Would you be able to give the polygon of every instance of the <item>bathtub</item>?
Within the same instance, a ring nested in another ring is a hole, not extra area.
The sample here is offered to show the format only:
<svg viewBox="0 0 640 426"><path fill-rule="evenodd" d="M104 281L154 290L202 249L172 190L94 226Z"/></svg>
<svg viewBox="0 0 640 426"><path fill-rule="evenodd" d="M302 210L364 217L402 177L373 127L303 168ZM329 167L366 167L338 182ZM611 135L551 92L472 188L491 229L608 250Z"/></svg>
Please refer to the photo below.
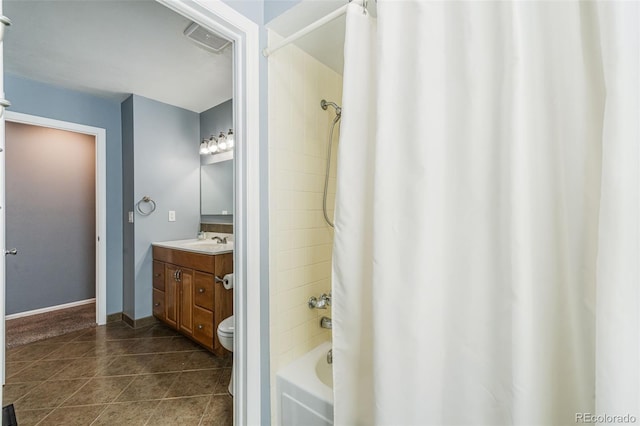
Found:
<svg viewBox="0 0 640 426"><path fill-rule="evenodd" d="M326 354L331 348L331 342L325 342L296 360L277 373L276 378L277 408L277 424L283 426L320 426L333 425L333 379L331 365L327 363Z"/></svg>

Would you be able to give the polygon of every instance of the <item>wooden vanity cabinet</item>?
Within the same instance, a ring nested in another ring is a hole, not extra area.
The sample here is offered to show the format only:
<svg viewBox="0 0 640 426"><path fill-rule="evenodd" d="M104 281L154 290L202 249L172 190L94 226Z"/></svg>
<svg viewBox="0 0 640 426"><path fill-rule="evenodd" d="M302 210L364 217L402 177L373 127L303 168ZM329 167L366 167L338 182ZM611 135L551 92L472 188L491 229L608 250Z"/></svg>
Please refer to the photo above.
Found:
<svg viewBox="0 0 640 426"><path fill-rule="evenodd" d="M153 246L153 316L220 356L224 356L229 353L219 342L217 335L217 327L221 321L233 314L233 291L224 289L221 282L215 280L233 271L233 253L209 255Z"/></svg>
<svg viewBox="0 0 640 426"><path fill-rule="evenodd" d="M191 269L179 268L177 272L177 280L178 320L178 327L180 331L188 335L193 335L193 301L194 297L193 292L193 277L194 273Z"/></svg>
<svg viewBox="0 0 640 426"><path fill-rule="evenodd" d="M153 294L152 298L153 304L153 315L161 320L166 322L165 277L165 264L161 262L153 261Z"/></svg>

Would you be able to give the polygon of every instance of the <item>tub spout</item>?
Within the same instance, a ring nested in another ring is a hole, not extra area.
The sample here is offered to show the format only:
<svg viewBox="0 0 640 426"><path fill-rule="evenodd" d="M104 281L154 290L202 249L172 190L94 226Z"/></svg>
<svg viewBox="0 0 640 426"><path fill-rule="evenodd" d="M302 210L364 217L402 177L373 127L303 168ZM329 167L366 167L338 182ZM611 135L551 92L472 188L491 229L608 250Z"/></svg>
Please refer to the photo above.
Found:
<svg viewBox="0 0 640 426"><path fill-rule="evenodd" d="M324 316L321 319L320 324L321 328L330 329L332 329L332 322L331 318Z"/></svg>

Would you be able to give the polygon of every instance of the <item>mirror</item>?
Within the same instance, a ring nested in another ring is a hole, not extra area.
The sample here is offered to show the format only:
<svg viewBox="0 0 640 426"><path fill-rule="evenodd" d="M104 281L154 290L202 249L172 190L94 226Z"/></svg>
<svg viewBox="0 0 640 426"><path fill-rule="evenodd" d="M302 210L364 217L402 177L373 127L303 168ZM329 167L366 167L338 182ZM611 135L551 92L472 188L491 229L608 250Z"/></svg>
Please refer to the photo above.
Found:
<svg viewBox="0 0 640 426"><path fill-rule="evenodd" d="M219 218L223 222L228 222L233 214L234 201L233 186L233 149L228 149L212 154L200 154L200 216L229 216L229 218ZM200 130L201 140L207 140L213 136L215 141L220 133L227 134L233 127L233 101L230 99L205 111L200 114Z"/></svg>
<svg viewBox="0 0 640 426"><path fill-rule="evenodd" d="M201 165L200 170L201 186L200 184L201 206L201 215L233 215L233 159L227 159L227 160Z"/></svg>

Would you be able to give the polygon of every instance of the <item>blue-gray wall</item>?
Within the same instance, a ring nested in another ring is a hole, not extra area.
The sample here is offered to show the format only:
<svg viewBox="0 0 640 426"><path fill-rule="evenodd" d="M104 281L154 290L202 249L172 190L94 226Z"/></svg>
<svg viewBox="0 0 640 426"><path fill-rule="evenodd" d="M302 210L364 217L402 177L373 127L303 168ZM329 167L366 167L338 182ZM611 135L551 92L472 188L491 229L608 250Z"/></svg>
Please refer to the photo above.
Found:
<svg viewBox="0 0 640 426"><path fill-rule="evenodd" d="M128 212L133 211L130 206L134 206L134 125L133 94L121 104L122 140L122 163L123 173L122 177L123 187L122 189L123 199L122 205L124 210L122 213L123 223L123 248L122 252L123 260L123 307L122 312L130 318L135 318L135 227L135 221L130 223L128 217Z"/></svg>
<svg viewBox="0 0 640 426"><path fill-rule="evenodd" d="M227 133L229 129L233 129L233 101L230 99L199 114L200 134L200 139L209 138L211 135L218 136L220 132Z"/></svg>
<svg viewBox="0 0 640 426"><path fill-rule="evenodd" d="M193 238L197 235L199 227L199 171L200 161L198 149L199 141L199 117L197 113L162 103L133 94L132 98L133 156L133 202L126 201L122 212L135 211L134 204L144 196L150 196L156 203L157 209L150 215L145 217L135 212L134 241L134 281L129 277L125 277L124 297L128 298L131 293L130 283L134 282L133 294L134 301L125 300L125 306L134 306L133 320L152 316L152 242ZM176 211L176 222L168 222L168 210ZM128 118L125 122L128 129L129 123Z"/></svg>
<svg viewBox="0 0 640 426"><path fill-rule="evenodd" d="M264 24L268 23L272 20L278 16L282 14L303 0L264 0Z"/></svg>
<svg viewBox="0 0 640 426"><path fill-rule="evenodd" d="M264 10L263 5L263 0L223 0L223 2L254 22L260 25L264 24L263 13Z"/></svg>
<svg viewBox="0 0 640 426"><path fill-rule="evenodd" d="M107 313L122 312L122 222L121 218L122 206L122 156L120 103L110 100L30 80L5 72L4 81L6 98L10 100L12 105L10 110L27 114L97 127L106 129L106 169L107 180L106 185L107 195L106 210L107 232L106 238L107 276Z"/></svg>

